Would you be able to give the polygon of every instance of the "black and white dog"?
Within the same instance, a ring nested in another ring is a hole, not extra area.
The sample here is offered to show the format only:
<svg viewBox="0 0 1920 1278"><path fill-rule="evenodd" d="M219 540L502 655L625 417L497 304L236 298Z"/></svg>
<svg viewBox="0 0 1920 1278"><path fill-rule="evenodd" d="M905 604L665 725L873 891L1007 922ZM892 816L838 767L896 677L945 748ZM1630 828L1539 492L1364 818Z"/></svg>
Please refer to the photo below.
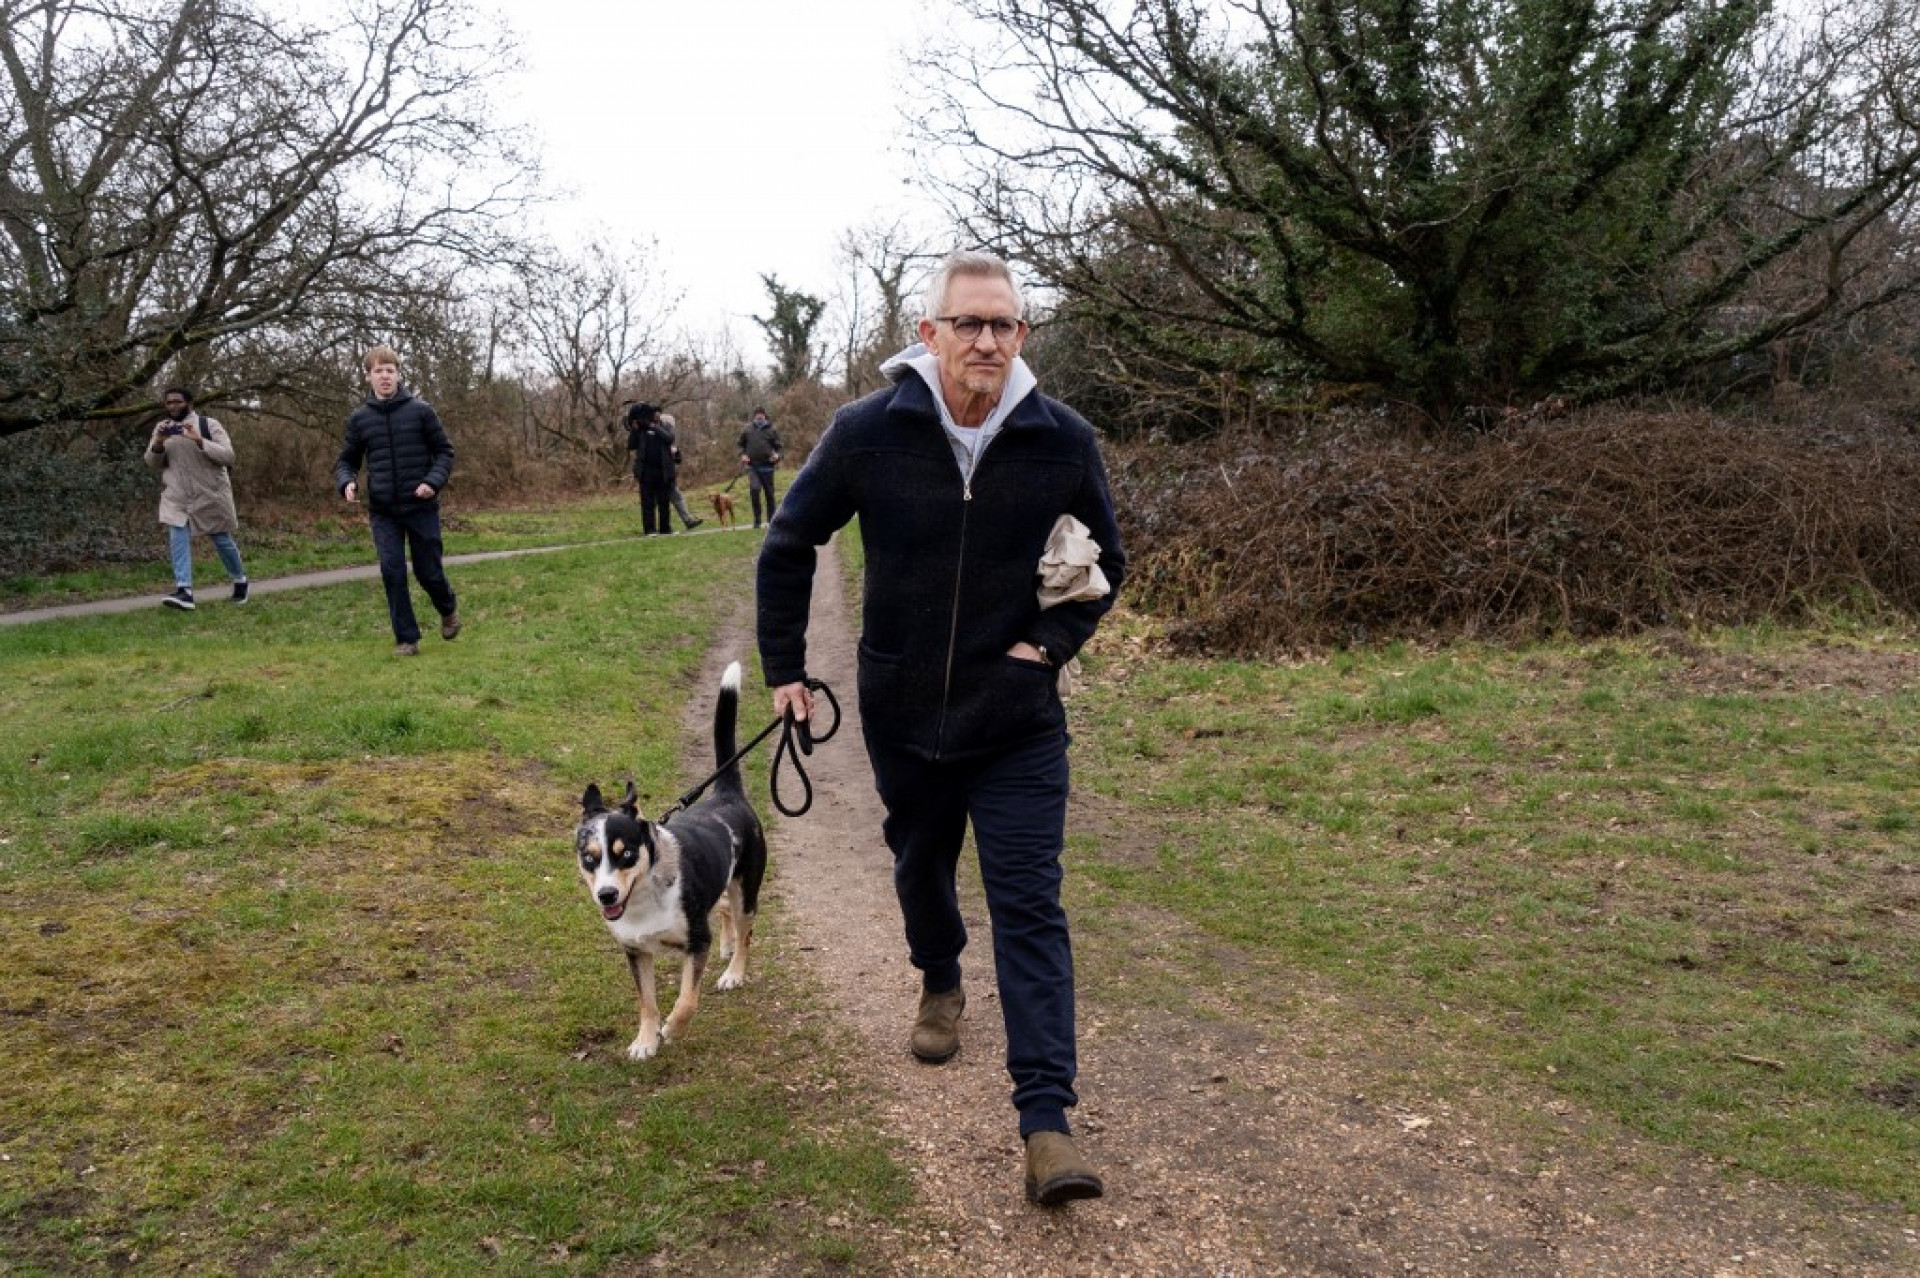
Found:
<svg viewBox="0 0 1920 1278"><path fill-rule="evenodd" d="M735 756L741 668L736 661L724 673L714 719L715 762L723 768L706 797L660 824L642 818L631 781L619 807L609 810L596 784L586 788L575 836L579 872L610 931L625 951L638 995L640 1027L626 1054L635 1061L651 1058L664 1042L681 1037L698 1007L700 985L713 937L710 914L721 918L721 957L731 959L717 986L725 991L746 982L751 935L769 855L763 828L747 796ZM655 960L669 949L685 952L680 983L673 1009L663 1025L656 994Z"/></svg>

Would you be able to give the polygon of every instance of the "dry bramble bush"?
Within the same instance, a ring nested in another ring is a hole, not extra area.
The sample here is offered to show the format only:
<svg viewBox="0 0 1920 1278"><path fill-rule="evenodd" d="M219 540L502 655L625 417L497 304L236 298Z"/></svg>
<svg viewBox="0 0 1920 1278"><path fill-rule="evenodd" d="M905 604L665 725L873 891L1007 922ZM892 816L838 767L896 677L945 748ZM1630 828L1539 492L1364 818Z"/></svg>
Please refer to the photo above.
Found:
<svg viewBox="0 0 1920 1278"><path fill-rule="evenodd" d="M1515 420L1486 434L1441 442L1361 430L1306 446L1240 437L1191 446L1122 445L1109 454L1133 564L1132 601L1167 618L1176 644L1213 653L1258 656L1341 642L1461 636L1509 639L1627 632L1677 624L1803 619L1833 605L1920 612L1920 438L1908 424L1733 420L1702 410L1603 408L1545 420Z"/></svg>

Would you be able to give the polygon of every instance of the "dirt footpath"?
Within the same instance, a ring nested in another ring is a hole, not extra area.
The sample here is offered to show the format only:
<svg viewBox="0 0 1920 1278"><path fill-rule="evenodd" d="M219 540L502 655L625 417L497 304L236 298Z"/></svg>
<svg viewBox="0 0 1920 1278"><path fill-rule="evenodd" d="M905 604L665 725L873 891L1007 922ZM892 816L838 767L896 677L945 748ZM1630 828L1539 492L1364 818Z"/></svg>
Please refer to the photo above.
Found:
<svg viewBox="0 0 1920 1278"><path fill-rule="evenodd" d="M1336 993L1301 985L1279 1024L1237 1006L1231 978L1171 1008L1081 980L1081 1107L1071 1115L1083 1147L1107 1178L1107 1198L1051 1212L1027 1206L983 904L970 900L963 1053L944 1067L917 1064L904 1046L919 983L905 952L854 700L853 641L837 559L828 548L816 584L810 667L843 697L844 732L814 757L815 807L801 820L781 820L773 833L773 903L864 1048L858 1063L880 1105L876 1117L913 1157L925 1225L867 1240L887 1272L932 1275L1501 1275L1905 1276L1920 1275L1920 1218L1724 1177L1703 1160L1646 1144L1546 1093L1411 1106L1376 1104L1363 1080L1418 1069L1418 1059L1381 1059L1401 1045L1356 1040ZM1199 942L1172 920L1143 918L1124 928L1101 928L1103 970L1149 972L1166 946ZM1076 800L1074 828L1126 840L1125 815ZM725 661L751 654L747 616L702 679L709 687ZM1086 928L1075 929L1083 971L1091 967ZM746 721L761 717L749 691Z"/></svg>

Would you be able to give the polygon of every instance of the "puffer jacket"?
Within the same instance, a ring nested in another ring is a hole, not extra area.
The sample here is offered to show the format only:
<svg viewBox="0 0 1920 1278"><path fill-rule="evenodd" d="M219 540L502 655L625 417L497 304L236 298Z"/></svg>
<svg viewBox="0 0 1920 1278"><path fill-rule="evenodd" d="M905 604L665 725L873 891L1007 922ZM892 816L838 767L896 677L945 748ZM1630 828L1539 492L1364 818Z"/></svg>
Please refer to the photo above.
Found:
<svg viewBox="0 0 1920 1278"><path fill-rule="evenodd" d="M143 451L143 460L162 475L162 489L158 506L158 522L168 526L186 526L194 534L231 533L239 528L228 469L237 457L226 430L216 419L196 414L195 421L205 440L204 447L181 434L164 439L162 452Z"/></svg>
<svg viewBox="0 0 1920 1278"><path fill-rule="evenodd" d="M806 628L817 547L857 515L865 560L857 694L868 736L928 759L961 758L993 751L1065 728L1054 668L1074 657L1113 604L1127 567L1104 467L1093 428L1069 408L1034 391L1013 408L966 480L938 415L931 388L917 374L841 409L796 477L772 522L758 561L758 641L767 683L774 687L806 678ZM1035 590L1039 561L1061 514L1071 514L1090 529L1113 592L1041 611ZM1021 640L1044 648L1052 665L1010 657L1007 650Z"/></svg>
<svg viewBox="0 0 1920 1278"><path fill-rule="evenodd" d="M390 399L382 400L371 393L347 420L344 443L335 466L334 483L337 494L356 481L363 459L367 468L363 495L371 510L399 514L435 504L450 477L455 454L444 428L431 406L402 385ZM414 495L421 482L434 489L434 498L423 500Z"/></svg>

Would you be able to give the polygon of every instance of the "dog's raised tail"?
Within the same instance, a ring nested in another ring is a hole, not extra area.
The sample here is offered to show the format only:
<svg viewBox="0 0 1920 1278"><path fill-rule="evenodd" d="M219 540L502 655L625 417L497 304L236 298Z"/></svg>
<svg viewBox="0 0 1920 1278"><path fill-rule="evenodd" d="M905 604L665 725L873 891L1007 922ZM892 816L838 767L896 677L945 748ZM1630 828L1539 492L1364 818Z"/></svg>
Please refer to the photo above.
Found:
<svg viewBox="0 0 1920 1278"><path fill-rule="evenodd" d="M725 766L737 753L737 725L742 677L742 665L737 661L729 664L722 676L720 692L716 705L714 724L714 743L716 754L716 766L724 767L726 771L717 779L720 785L745 790L738 762L729 768Z"/></svg>

